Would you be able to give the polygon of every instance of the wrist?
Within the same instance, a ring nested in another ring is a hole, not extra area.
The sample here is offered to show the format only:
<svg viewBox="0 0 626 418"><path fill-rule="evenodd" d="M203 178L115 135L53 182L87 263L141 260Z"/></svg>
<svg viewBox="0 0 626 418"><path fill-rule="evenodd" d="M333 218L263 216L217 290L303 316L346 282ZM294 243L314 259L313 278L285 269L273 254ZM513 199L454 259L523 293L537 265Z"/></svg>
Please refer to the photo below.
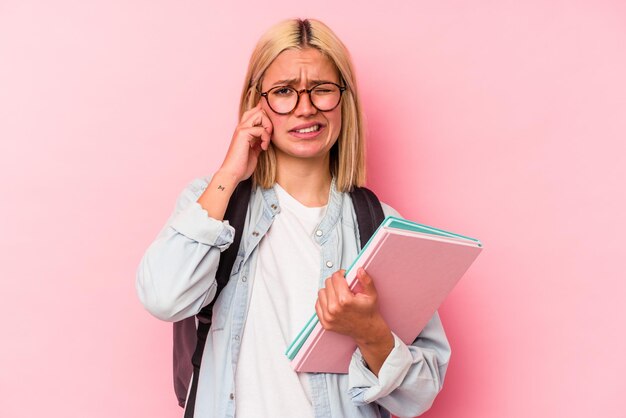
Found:
<svg viewBox="0 0 626 418"><path fill-rule="evenodd" d="M384 349L389 348L393 348L394 344L394 337L388 325L382 320L375 323L364 335L354 338L359 347L380 348Z"/></svg>
<svg viewBox="0 0 626 418"><path fill-rule="evenodd" d="M357 341L357 345L361 353L365 365L373 374L377 376L387 358L394 348L395 344L395 339L391 331L385 324L385 326L372 333L368 336Z"/></svg>
<svg viewBox="0 0 626 418"><path fill-rule="evenodd" d="M218 170L213 176L207 187L197 200L197 202L207 213L209 217L218 220L223 220L224 215L230 198L238 183L237 177L225 171Z"/></svg>
<svg viewBox="0 0 626 418"><path fill-rule="evenodd" d="M223 187L228 187L232 191L243 179L240 178L235 174L221 167L217 172L215 172L210 182L215 185L215 184L220 185Z"/></svg>

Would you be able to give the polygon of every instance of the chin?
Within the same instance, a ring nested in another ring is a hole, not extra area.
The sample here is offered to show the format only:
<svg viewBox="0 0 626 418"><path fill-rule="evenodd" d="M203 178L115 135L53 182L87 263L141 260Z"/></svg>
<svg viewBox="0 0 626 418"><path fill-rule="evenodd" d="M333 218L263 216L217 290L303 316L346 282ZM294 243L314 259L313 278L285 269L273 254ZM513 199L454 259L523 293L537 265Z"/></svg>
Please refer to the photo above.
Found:
<svg viewBox="0 0 626 418"><path fill-rule="evenodd" d="M290 137L282 140L272 140L275 151L278 154L284 154L298 158L318 158L328 155L335 141L330 141L326 138L303 139L299 138Z"/></svg>

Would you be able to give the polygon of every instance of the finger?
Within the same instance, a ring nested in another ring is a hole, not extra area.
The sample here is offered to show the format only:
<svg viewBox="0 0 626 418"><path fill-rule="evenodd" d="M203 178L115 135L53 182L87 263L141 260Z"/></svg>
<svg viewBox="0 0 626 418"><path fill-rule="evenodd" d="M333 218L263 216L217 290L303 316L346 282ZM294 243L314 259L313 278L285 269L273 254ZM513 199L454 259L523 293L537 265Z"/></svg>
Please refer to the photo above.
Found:
<svg viewBox="0 0 626 418"><path fill-rule="evenodd" d="M362 267L357 270L357 279L361 285L364 293L368 295L376 295L377 293L374 283L373 279L371 277Z"/></svg>
<svg viewBox="0 0 626 418"><path fill-rule="evenodd" d="M250 119L254 117L258 112L262 110L261 103L260 101L257 105L244 112L239 122L240 125L244 125L249 124L246 126L249 126Z"/></svg>
<svg viewBox="0 0 626 418"><path fill-rule="evenodd" d="M272 123L268 117L262 113L264 111L260 111L253 115L247 120L242 122L238 127L239 131L253 132L253 136L261 138L259 146L265 151L269 148L273 128ZM263 131L258 130L254 128L259 128Z"/></svg>
<svg viewBox="0 0 626 418"><path fill-rule="evenodd" d="M261 136L259 145L261 149L265 151L268 149L270 141L270 134L266 131L264 130Z"/></svg>
<svg viewBox="0 0 626 418"><path fill-rule="evenodd" d="M240 122L249 126L257 125L261 125L261 117L269 117L264 111L260 103L255 107L244 113L242 117Z"/></svg>
<svg viewBox="0 0 626 418"><path fill-rule="evenodd" d="M244 112L242 115L242 120L244 119L245 115L249 115L253 113L262 108L262 105L260 100L256 105L252 107L245 111Z"/></svg>
<svg viewBox="0 0 626 418"><path fill-rule="evenodd" d="M325 316L325 309L323 308L319 298L318 299L315 305L315 310L318 318L323 328L326 329L327 327L327 322Z"/></svg>
<svg viewBox="0 0 626 418"><path fill-rule="evenodd" d="M334 313L336 307L337 302L336 295L333 283L333 276L327 278L325 282L325 289L324 287L326 298L326 306L330 313Z"/></svg>
<svg viewBox="0 0 626 418"><path fill-rule="evenodd" d="M271 139L271 137L268 133L266 136L262 136L262 140L261 145L262 150L267 151L267 150L269 147Z"/></svg>
<svg viewBox="0 0 626 418"><path fill-rule="evenodd" d="M270 118L269 117L266 112L262 109L261 110L262 117L261 120L261 126L271 135L273 131L273 125Z"/></svg>
<svg viewBox="0 0 626 418"><path fill-rule="evenodd" d="M318 291L318 298L316 304L316 308L318 305L321 310L321 312L325 312L327 310L328 302L328 298L325 287L323 288Z"/></svg>
<svg viewBox="0 0 626 418"><path fill-rule="evenodd" d="M246 128L242 130L247 141L251 144L256 142L267 141L269 140L269 135L265 129L261 126L252 127Z"/></svg>
<svg viewBox="0 0 626 418"><path fill-rule="evenodd" d="M271 141L271 137L273 130L273 126L270 119L264 111L260 109L260 112L253 118L250 120L254 121L255 126L262 127L267 135L261 135L261 141L260 145L263 150L268 150Z"/></svg>
<svg viewBox="0 0 626 418"><path fill-rule="evenodd" d="M344 275L345 270L341 270L332 275L332 281L334 292L337 302L341 306L345 306L349 304L354 296L353 292L350 289Z"/></svg>
<svg viewBox="0 0 626 418"><path fill-rule="evenodd" d="M267 137L268 140L262 143L263 149L267 149L269 145L269 140L271 139L271 135L273 131L273 126L270 119L265 112L261 109L256 113L252 114L246 121L242 122L241 126L246 127L244 128L261 126L270 136Z"/></svg>
<svg viewBox="0 0 626 418"><path fill-rule="evenodd" d="M255 127L259 126L263 127L263 120L264 116L261 109L259 111L253 114L250 118L247 123L249 123L250 126Z"/></svg>

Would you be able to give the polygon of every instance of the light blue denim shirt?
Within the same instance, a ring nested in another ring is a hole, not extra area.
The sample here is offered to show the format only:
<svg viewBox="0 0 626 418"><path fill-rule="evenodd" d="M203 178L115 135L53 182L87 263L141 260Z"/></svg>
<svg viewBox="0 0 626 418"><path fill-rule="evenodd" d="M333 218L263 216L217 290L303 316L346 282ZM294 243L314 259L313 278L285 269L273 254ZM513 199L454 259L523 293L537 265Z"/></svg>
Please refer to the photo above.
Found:
<svg viewBox="0 0 626 418"><path fill-rule="evenodd" d="M196 201L208 185L210 178L194 180L180 195L174 212L164 228L146 251L137 272L137 293L147 310L162 320L176 321L195 315L214 298L216 286L215 276L221 252L233 242L234 230L226 221L212 220ZM384 363L377 377L368 369L358 349L354 353L348 374L309 374L315 417L372 417L389 416L387 411L400 417L416 416L427 410L441 389L450 355L450 348L438 315L436 313L415 341L408 346L395 336L395 346ZM270 228L275 217L281 210L274 189L255 188L252 194L240 247L229 282L217 299L213 311L213 322L205 346L199 380L195 411L196 418L235 417L235 374L248 307L249 292L253 285L258 244ZM321 248L319 285L336 270L348 267L357 255L360 243L353 204L348 194L337 192L333 183L325 216L312 236ZM392 208L383 204L385 215L399 216Z"/></svg>

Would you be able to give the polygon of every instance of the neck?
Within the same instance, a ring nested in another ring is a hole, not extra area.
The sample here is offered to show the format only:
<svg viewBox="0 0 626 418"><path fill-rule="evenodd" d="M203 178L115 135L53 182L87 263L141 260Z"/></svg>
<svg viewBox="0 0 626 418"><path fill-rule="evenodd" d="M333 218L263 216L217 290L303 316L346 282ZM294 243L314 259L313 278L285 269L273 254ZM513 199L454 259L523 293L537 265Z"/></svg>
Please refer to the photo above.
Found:
<svg viewBox="0 0 626 418"><path fill-rule="evenodd" d="M277 159L277 174L276 181L283 189L302 204L309 207L317 207L326 205L328 202L329 190L332 179L329 168L329 159L327 155L322 161L312 160Z"/></svg>

